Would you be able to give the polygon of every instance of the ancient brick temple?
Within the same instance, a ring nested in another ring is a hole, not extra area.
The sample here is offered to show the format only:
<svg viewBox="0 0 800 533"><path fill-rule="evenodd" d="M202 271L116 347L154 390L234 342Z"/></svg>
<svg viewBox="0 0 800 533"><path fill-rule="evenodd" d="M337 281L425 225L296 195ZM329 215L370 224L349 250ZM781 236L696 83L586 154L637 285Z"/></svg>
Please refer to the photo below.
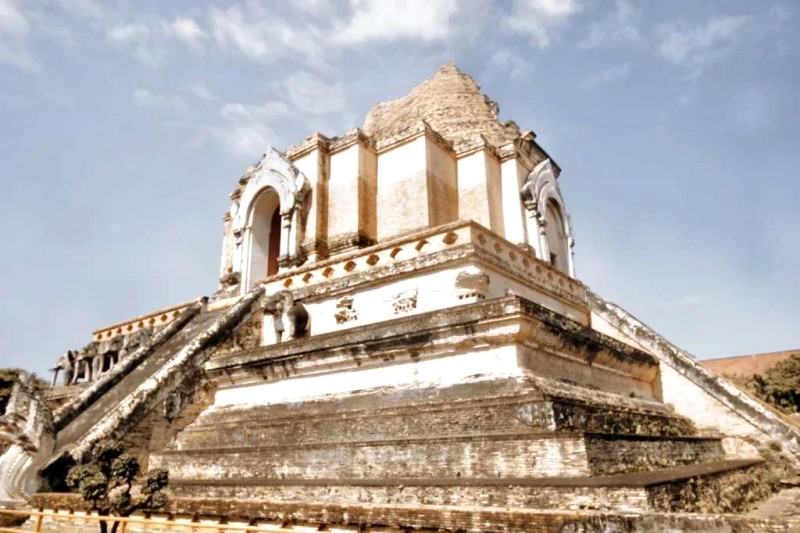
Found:
<svg viewBox="0 0 800 533"><path fill-rule="evenodd" d="M271 148L233 184L230 209L225 215L219 288L212 295L99 329L85 348L65 353L56 366L61 373L46 397L52 413L23 386L17 396L16 441L0 459L1 500L32 500L38 506L76 505L74 497L62 495L64 471L103 438L123 438L147 465L170 470L170 513L270 520L330 527L338 525L459 530L601 530L605 527L663 530L788 530L798 523L740 515L771 495L800 460L800 432L791 423L720 378L618 306L591 292L575 275L572 226L559 185L561 169L529 130L498 120L498 108L469 76L447 64L403 98L374 106L362 126L335 138L314 134L283 152Z"/></svg>

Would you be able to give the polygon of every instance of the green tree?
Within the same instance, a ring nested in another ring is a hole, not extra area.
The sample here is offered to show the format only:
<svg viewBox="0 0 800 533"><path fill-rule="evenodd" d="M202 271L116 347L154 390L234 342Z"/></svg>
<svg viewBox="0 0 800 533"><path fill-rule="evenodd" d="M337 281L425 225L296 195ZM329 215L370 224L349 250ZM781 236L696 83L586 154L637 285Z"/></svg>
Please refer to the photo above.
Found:
<svg viewBox="0 0 800 533"><path fill-rule="evenodd" d="M140 471L139 460L127 453L122 443L106 440L98 443L94 446L87 461L71 468L67 476L67 486L80 493L85 501L90 504L90 509L97 512L99 516L111 516L126 517L138 510L153 510L163 507L167 502L167 496L164 490L168 483L168 473L164 470L152 470L146 474L139 489L140 496L132 496L133 483ZM104 520L100 522L100 533L108 533L108 521ZM115 533L119 525L119 521L109 520L112 524L111 533Z"/></svg>
<svg viewBox="0 0 800 533"><path fill-rule="evenodd" d="M758 394L765 400L790 413L800 412L800 354L794 354L789 358L781 361L767 371L761 378L756 380L759 391Z"/></svg>
<svg viewBox="0 0 800 533"><path fill-rule="evenodd" d="M796 353L789 358L781 361L769 369L763 374L757 374L746 378L738 377L730 377L733 381L766 402L788 413L795 413L800 412L800 353Z"/></svg>

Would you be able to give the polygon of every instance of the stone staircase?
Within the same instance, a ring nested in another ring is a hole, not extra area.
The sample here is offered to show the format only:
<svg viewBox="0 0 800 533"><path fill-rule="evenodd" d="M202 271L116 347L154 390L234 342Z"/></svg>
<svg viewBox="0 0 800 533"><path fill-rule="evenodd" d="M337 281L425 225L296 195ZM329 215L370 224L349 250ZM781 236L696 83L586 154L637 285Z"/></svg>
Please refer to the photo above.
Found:
<svg viewBox="0 0 800 533"><path fill-rule="evenodd" d="M152 376L183 347L217 319L221 311L201 313L197 315L185 326L162 345L157 348L144 359L141 364L133 369L104 394L85 409L57 433L56 446L53 457L55 459L62 456L98 422L129 396L139 385Z"/></svg>

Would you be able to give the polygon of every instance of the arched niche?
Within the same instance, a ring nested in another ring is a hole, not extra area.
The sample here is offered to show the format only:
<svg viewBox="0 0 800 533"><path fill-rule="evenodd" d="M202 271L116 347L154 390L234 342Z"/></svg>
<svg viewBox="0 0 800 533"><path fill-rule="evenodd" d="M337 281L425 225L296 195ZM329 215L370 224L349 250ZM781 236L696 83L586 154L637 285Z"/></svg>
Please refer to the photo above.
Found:
<svg viewBox="0 0 800 533"><path fill-rule="evenodd" d="M280 253L281 223L280 212L280 201L278 193L272 187L267 187L260 192L253 202L248 225L252 230L248 232L250 241L248 245L249 253L248 277L250 287L257 280L278 273L278 260Z"/></svg>
<svg viewBox="0 0 800 533"><path fill-rule="evenodd" d="M304 259L300 247L304 226L304 218L307 214L307 199L310 186L306 177L277 150L270 148L250 174L239 199L231 207L232 229L235 244L231 270L240 274L240 289L243 294L259 280L276 273L281 269L301 264Z"/></svg>
<svg viewBox="0 0 800 533"><path fill-rule="evenodd" d="M574 242L570 221L551 161L546 159L535 167L528 176L520 191L528 216L528 231L529 245L539 258L550 263L556 268L572 277L575 275L574 269L573 250Z"/></svg>

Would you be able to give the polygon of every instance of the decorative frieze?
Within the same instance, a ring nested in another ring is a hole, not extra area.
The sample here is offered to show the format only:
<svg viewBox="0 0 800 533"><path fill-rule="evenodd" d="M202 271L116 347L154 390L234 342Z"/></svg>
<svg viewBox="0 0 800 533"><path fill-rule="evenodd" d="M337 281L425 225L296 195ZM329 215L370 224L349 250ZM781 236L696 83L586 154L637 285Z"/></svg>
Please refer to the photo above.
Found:
<svg viewBox="0 0 800 533"><path fill-rule="evenodd" d="M413 289L397 294L394 298L392 303L395 316L396 315L407 313L412 311L417 308L418 289Z"/></svg>
<svg viewBox="0 0 800 533"><path fill-rule="evenodd" d="M347 296L339 300L336 305L336 311L334 315L337 324L339 325L354 321L358 319L358 314L357 310L353 308L353 296Z"/></svg>
<svg viewBox="0 0 800 533"><path fill-rule="evenodd" d="M468 269L459 273L456 277L455 285L457 296L459 300L468 300L473 299L476 301L486 299L489 289L490 280L489 275L479 269Z"/></svg>

